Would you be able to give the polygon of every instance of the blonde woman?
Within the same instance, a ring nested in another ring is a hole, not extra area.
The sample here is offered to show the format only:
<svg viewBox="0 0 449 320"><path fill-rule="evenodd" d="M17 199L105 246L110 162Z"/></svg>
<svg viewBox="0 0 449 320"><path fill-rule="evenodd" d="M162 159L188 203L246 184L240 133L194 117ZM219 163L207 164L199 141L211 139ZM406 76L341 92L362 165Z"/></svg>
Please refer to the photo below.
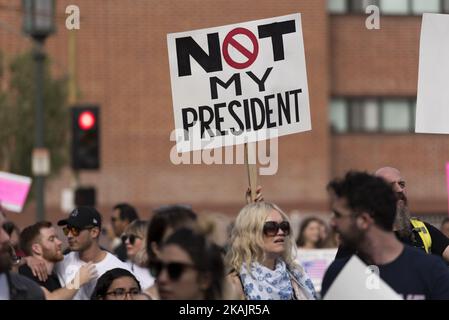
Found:
<svg viewBox="0 0 449 320"><path fill-rule="evenodd" d="M276 205L266 202L256 202L245 206L240 212L235 222L231 237L230 249L225 260L232 271L227 278L237 295L241 298L251 300L299 300L316 299L316 294L312 282L301 267L294 261L293 252L295 245L291 235L290 223L287 215Z"/></svg>
<svg viewBox="0 0 449 320"><path fill-rule="evenodd" d="M121 238L126 247L128 260L126 261L133 273L140 283L143 290L144 290L152 286L154 282L154 278L150 274L147 268L148 262L148 256L146 250L146 242L148 225L147 221L135 220L125 228L125 230Z"/></svg>

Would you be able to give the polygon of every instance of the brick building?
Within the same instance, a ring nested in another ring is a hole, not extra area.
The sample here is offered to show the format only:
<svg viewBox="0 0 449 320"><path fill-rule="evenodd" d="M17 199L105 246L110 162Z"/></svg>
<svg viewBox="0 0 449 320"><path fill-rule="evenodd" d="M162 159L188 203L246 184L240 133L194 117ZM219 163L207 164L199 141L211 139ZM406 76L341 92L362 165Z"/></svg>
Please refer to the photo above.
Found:
<svg viewBox="0 0 449 320"><path fill-rule="evenodd" d="M365 26L366 15L363 11L355 12L352 1L296 0L182 0L114 0L100 1L78 0L57 0L57 33L47 40L46 48L53 61L53 72L66 75L68 68L68 32L65 28L65 8L72 4L78 5L81 13L81 28L77 32L77 82L81 94L79 102L98 103L101 107L102 148L101 153L101 170L97 172L82 172L81 183L96 186L98 207L107 216L114 203L125 201L137 206L143 216L149 216L151 208L168 203L189 203L199 211L218 211L234 216L243 204L247 181L245 165L172 165L169 156L175 142L168 140L174 126L166 40L166 34L266 18L300 12L302 17L313 131L279 138L279 168L276 175L259 177L265 198L278 204L287 211L295 209L302 213L328 213L328 205L325 187L329 179L350 169L374 170L383 165L398 166L407 179L412 209L418 213L445 214L447 210L447 194L444 169L449 150L445 136L419 135L411 133L413 110L416 93L421 15L404 13L382 15L380 30L368 30ZM31 43L19 34L22 17L19 0L0 0L0 49L10 55L30 49ZM54 221L63 215L60 206L61 190L70 186L72 178L68 167L57 177L46 183L47 218ZM22 226L35 221L34 208L31 202L22 215L11 217ZM380 118L373 122L368 116L373 110ZM401 120L398 128L392 119L396 116Z"/></svg>

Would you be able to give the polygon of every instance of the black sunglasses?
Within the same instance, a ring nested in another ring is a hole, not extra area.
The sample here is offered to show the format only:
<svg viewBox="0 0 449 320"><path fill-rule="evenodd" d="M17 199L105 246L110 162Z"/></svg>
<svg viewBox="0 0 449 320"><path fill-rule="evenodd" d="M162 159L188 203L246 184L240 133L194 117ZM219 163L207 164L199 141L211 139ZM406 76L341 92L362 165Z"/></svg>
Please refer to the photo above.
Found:
<svg viewBox="0 0 449 320"><path fill-rule="evenodd" d="M290 234L290 225L288 221L283 221L279 223L278 223L274 221L269 221L265 223L263 227L263 233L267 236L275 236L280 228L283 232L286 237Z"/></svg>
<svg viewBox="0 0 449 320"><path fill-rule="evenodd" d="M161 273L164 269L166 269L169 277L172 281L177 281L185 271L186 269L191 268L195 269L197 268L193 265L184 263L177 262L167 263L167 264L160 261L157 261L150 263L149 268L151 274L154 278L158 278Z"/></svg>
<svg viewBox="0 0 449 320"><path fill-rule="evenodd" d="M140 239L142 238L136 235L132 234L130 235L122 235L121 239L124 244L125 244L128 239L129 239L129 243L134 246L136 239Z"/></svg>
<svg viewBox="0 0 449 320"><path fill-rule="evenodd" d="M93 226L83 227L85 228L80 228L72 226L68 226L63 227L63 232L67 237L70 231L71 232L73 236L78 237L82 230L88 230L94 228Z"/></svg>

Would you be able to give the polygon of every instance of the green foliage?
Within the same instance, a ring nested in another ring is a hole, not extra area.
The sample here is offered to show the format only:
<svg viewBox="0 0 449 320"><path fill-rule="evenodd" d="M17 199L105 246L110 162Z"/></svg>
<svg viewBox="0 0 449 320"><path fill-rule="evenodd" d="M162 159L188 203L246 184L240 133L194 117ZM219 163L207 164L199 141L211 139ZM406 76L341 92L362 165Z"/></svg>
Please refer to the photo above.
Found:
<svg viewBox="0 0 449 320"><path fill-rule="evenodd" d="M0 52L0 83L4 84L0 88L0 170L28 176L32 176L31 167L31 159L35 138L35 63L31 53L27 53L14 57L10 62L6 73L3 67L5 63ZM67 107L66 79L54 79L51 75L47 58L44 69L44 122L45 147L49 149L51 160L51 175L56 175L68 160L69 111Z"/></svg>

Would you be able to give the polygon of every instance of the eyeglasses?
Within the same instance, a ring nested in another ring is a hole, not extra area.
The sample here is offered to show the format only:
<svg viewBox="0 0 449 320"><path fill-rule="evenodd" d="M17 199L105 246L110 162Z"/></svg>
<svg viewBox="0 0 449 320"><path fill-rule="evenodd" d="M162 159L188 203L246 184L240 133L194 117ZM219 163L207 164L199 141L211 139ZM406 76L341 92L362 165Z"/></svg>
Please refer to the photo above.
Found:
<svg viewBox="0 0 449 320"><path fill-rule="evenodd" d="M115 297L117 299L123 299L123 301L126 297L126 295L129 295L131 299L132 298L137 295L141 294L141 290L138 288L135 287L128 290L127 292L125 288L117 288L114 290L106 293L106 295L111 295Z"/></svg>
<svg viewBox="0 0 449 320"><path fill-rule="evenodd" d="M150 272L154 278L158 278L161 272L165 269L166 269L169 277L172 281L177 281L188 268L196 269L195 265L183 263L178 262L164 263L160 261L156 261L152 263L150 263L149 268Z"/></svg>
<svg viewBox="0 0 449 320"><path fill-rule="evenodd" d="M63 232L67 237L70 231L74 237L78 236L83 230L91 229L94 227L89 227L81 228L70 226L65 226L67 227L63 227Z"/></svg>
<svg viewBox="0 0 449 320"><path fill-rule="evenodd" d="M265 223L263 227L263 233L267 236L275 236L280 228L283 232L286 237L290 234L290 225L288 221L283 221L279 223L278 223L274 221L269 221Z"/></svg>
<svg viewBox="0 0 449 320"><path fill-rule="evenodd" d="M121 238L122 242L125 243L129 238L129 243L132 245L134 245L137 238L138 239L142 239L142 238L136 235L132 234L128 235L123 235Z"/></svg>

